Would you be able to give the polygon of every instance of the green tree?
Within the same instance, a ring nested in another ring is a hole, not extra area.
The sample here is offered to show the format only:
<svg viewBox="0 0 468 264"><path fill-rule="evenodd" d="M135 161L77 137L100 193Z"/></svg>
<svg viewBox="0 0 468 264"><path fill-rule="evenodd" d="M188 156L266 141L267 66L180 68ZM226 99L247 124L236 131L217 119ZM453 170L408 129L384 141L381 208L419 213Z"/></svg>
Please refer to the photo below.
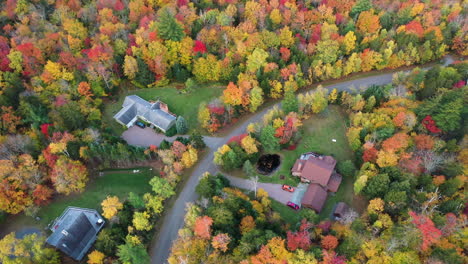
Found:
<svg viewBox="0 0 468 264"><path fill-rule="evenodd" d="M117 256L119 257L119 260L125 264L149 264L150 262L150 258L144 246L140 244L136 245L132 244L131 242L127 241L126 243L118 246Z"/></svg>
<svg viewBox="0 0 468 264"><path fill-rule="evenodd" d="M195 132L192 132L189 138L190 142L194 148L199 149L199 150L205 148L206 146L205 141L204 143L203 136L197 131L193 131Z"/></svg>
<svg viewBox="0 0 468 264"><path fill-rule="evenodd" d="M370 0L359 0L353 7L351 10L349 15L356 20L360 13L364 11L370 10L372 8L372 4Z"/></svg>
<svg viewBox="0 0 468 264"><path fill-rule="evenodd" d="M176 125L177 133L180 134L184 134L188 131L188 127L186 121L182 116L178 116L176 121Z"/></svg>
<svg viewBox="0 0 468 264"><path fill-rule="evenodd" d="M390 181L388 174L377 174L369 179L365 188L364 189L364 194L370 199L372 199L378 197L384 197L387 192L389 187Z"/></svg>
<svg viewBox="0 0 468 264"><path fill-rule="evenodd" d="M255 174L255 170L250 161L251 160L246 160L244 163L243 167L243 171L249 178L254 176Z"/></svg>
<svg viewBox="0 0 468 264"><path fill-rule="evenodd" d="M145 207L145 203L142 197L139 195L132 192L131 191L128 195L128 200L131 205L136 209L142 209Z"/></svg>
<svg viewBox="0 0 468 264"><path fill-rule="evenodd" d="M167 180L156 176L157 177L153 177L150 181L150 185L152 186L152 190L159 196L164 198L168 198L175 194L174 188L173 188Z"/></svg>
<svg viewBox="0 0 468 264"><path fill-rule="evenodd" d="M151 72L148 66L141 58L137 57L137 60L138 70L136 73L136 77L134 80L140 84L146 86L155 82L155 76L153 72Z"/></svg>
<svg viewBox="0 0 468 264"><path fill-rule="evenodd" d="M285 93L284 98L282 102L282 107L285 113L296 112L297 114L299 106L298 100L293 90L287 90Z"/></svg>
<svg viewBox="0 0 468 264"><path fill-rule="evenodd" d="M256 86L251 90L250 95L250 104L249 108L250 112L255 112L258 108L258 107L262 105L264 101L263 96L264 95L263 91L259 86Z"/></svg>
<svg viewBox="0 0 468 264"><path fill-rule="evenodd" d="M266 125L262 130L260 134L260 141L264 150L268 152L271 152L279 150L280 146L278 140L274 135L275 135L275 131L272 125Z"/></svg>
<svg viewBox="0 0 468 264"><path fill-rule="evenodd" d="M328 101L327 90L321 86L319 86L316 91L312 94L312 112L315 113L320 113L324 111L327 107L328 105Z"/></svg>
<svg viewBox="0 0 468 264"><path fill-rule="evenodd" d="M250 72L254 73L266 64L266 59L268 58L269 54L265 51L263 49L255 48L255 49L247 58L247 68Z"/></svg>
<svg viewBox="0 0 468 264"><path fill-rule="evenodd" d="M166 8L165 8L161 10L159 17L159 21L157 24L158 36L165 40L181 41L185 35L183 26L175 19L174 15L170 13L170 11Z"/></svg>
<svg viewBox="0 0 468 264"><path fill-rule="evenodd" d="M34 264L38 263L57 264L61 263L59 253L54 249L46 247L45 248L44 237L33 234L27 235L21 239L16 238L15 233L11 233L0 239L0 262L7 264L14 264L18 263L25 264Z"/></svg>

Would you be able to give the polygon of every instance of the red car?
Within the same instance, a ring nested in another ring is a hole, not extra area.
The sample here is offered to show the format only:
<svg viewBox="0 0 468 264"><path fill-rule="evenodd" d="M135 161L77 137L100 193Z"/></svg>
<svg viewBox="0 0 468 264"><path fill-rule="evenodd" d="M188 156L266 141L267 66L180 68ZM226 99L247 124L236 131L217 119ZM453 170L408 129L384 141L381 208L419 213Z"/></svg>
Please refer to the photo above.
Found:
<svg viewBox="0 0 468 264"><path fill-rule="evenodd" d="M288 201L286 205L290 207L295 210L299 210L300 209L299 205L296 204L290 201Z"/></svg>
<svg viewBox="0 0 468 264"><path fill-rule="evenodd" d="M286 191L293 192L294 192L295 189L292 187L288 185L284 185L286 184L282 185L282 189Z"/></svg>

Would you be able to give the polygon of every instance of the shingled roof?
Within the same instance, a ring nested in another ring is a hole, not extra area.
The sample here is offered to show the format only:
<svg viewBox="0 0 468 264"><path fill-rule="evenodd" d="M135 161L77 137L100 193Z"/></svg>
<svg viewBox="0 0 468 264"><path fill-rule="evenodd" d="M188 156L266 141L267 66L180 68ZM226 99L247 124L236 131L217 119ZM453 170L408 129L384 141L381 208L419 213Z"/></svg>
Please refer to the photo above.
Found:
<svg viewBox="0 0 468 264"><path fill-rule="evenodd" d="M152 124L162 130L167 131L175 122L176 116L168 112L167 107L161 107L166 105L159 101L152 103L149 102L136 95L131 95L126 97L122 106L123 107L114 117L118 122L128 127L133 125L137 118L141 118Z"/></svg>
<svg viewBox="0 0 468 264"><path fill-rule="evenodd" d="M308 180L312 183L317 183L325 187L327 185L336 165L336 161L333 157L329 156L312 155L308 155L303 158L297 160L292 169L293 174L299 175L303 178Z"/></svg>
<svg viewBox="0 0 468 264"><path fill-rule="evenodd" d="M324 205L327 198L327 191L322 188L319 184L311 183L308 187L301 201L301 203L302 207L306 207L314 210L318 213L320 213Z"/></svg>
<svg viewBox="0 0 468 264"><path fill-rule="evenodd" d="M104 222L102 218L96 210L74 207L68 207L60 217L54 221L54 224L50 227L53 233L47 238L46 242L52 246L56 247L64 253L76 260L80 261L85 255L96 239L97 233L102 229Z"/></svg>

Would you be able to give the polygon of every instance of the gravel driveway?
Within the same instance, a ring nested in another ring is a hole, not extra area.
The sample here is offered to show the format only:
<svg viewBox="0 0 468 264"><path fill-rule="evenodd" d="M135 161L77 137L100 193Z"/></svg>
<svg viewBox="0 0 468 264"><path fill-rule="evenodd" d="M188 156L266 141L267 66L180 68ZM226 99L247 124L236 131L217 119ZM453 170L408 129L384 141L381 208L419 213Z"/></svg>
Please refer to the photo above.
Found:
<svg viewBox="0 0 468 264"><path fill-rule="evenodd" d="M263 188L267 193L268 191L269 197L281 203L285 204L292 199L294 193L282 190L282 184L267 183L263 183L259 182L256 189ZM223 174L230 182L232 186L244 189L253 191L253 186L249 180L231 176Z"/></svg>
<svg viewBox="0 0 468 264"><path fill-rule="evenodd" d="M132 126L122 133L122 137L128 144L136 146L147 147L151 145L159 146L162 141L165 140L170 142L174 141L178 137L189 137L186 135L178 135L170 137L165 136L164 134L156 133L155 130L149 127L144 128L144 129L137 126ZM203 137L203 138L208 147L212 147L220 142L224 140L224 138L212 137L207 137Z"/></svg>

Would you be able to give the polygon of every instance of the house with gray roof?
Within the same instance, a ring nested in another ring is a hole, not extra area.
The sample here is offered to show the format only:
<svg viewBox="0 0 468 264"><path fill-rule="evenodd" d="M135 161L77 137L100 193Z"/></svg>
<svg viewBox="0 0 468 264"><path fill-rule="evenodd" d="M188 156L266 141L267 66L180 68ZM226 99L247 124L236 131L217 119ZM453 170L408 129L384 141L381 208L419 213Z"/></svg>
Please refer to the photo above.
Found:
<svg viewBox="0 0 468 264"><path fill-rule="evenodd" d="M104 221L101 215L96 210L76 207L68 207L59 218L56 219L50 227L50 229L53 233L47 238L46 242L50 245L55 247L67 255L76 260L79 261L84 257L95 241L98 233L104 227Z"/></svg>
<svg viewBox="0 0 468 264"><path fill-rule="evenodd" d="M165 132L171 128L175 123L176 119L176 115L172 114L169 110L167 105L159 100L153 103L147 101L136 95L130 95L125 98L122 108L114 117L115 120L121 124L127 127L133 126L135 122L139 119L143 120L149 123L153 126Z"/></svg>

